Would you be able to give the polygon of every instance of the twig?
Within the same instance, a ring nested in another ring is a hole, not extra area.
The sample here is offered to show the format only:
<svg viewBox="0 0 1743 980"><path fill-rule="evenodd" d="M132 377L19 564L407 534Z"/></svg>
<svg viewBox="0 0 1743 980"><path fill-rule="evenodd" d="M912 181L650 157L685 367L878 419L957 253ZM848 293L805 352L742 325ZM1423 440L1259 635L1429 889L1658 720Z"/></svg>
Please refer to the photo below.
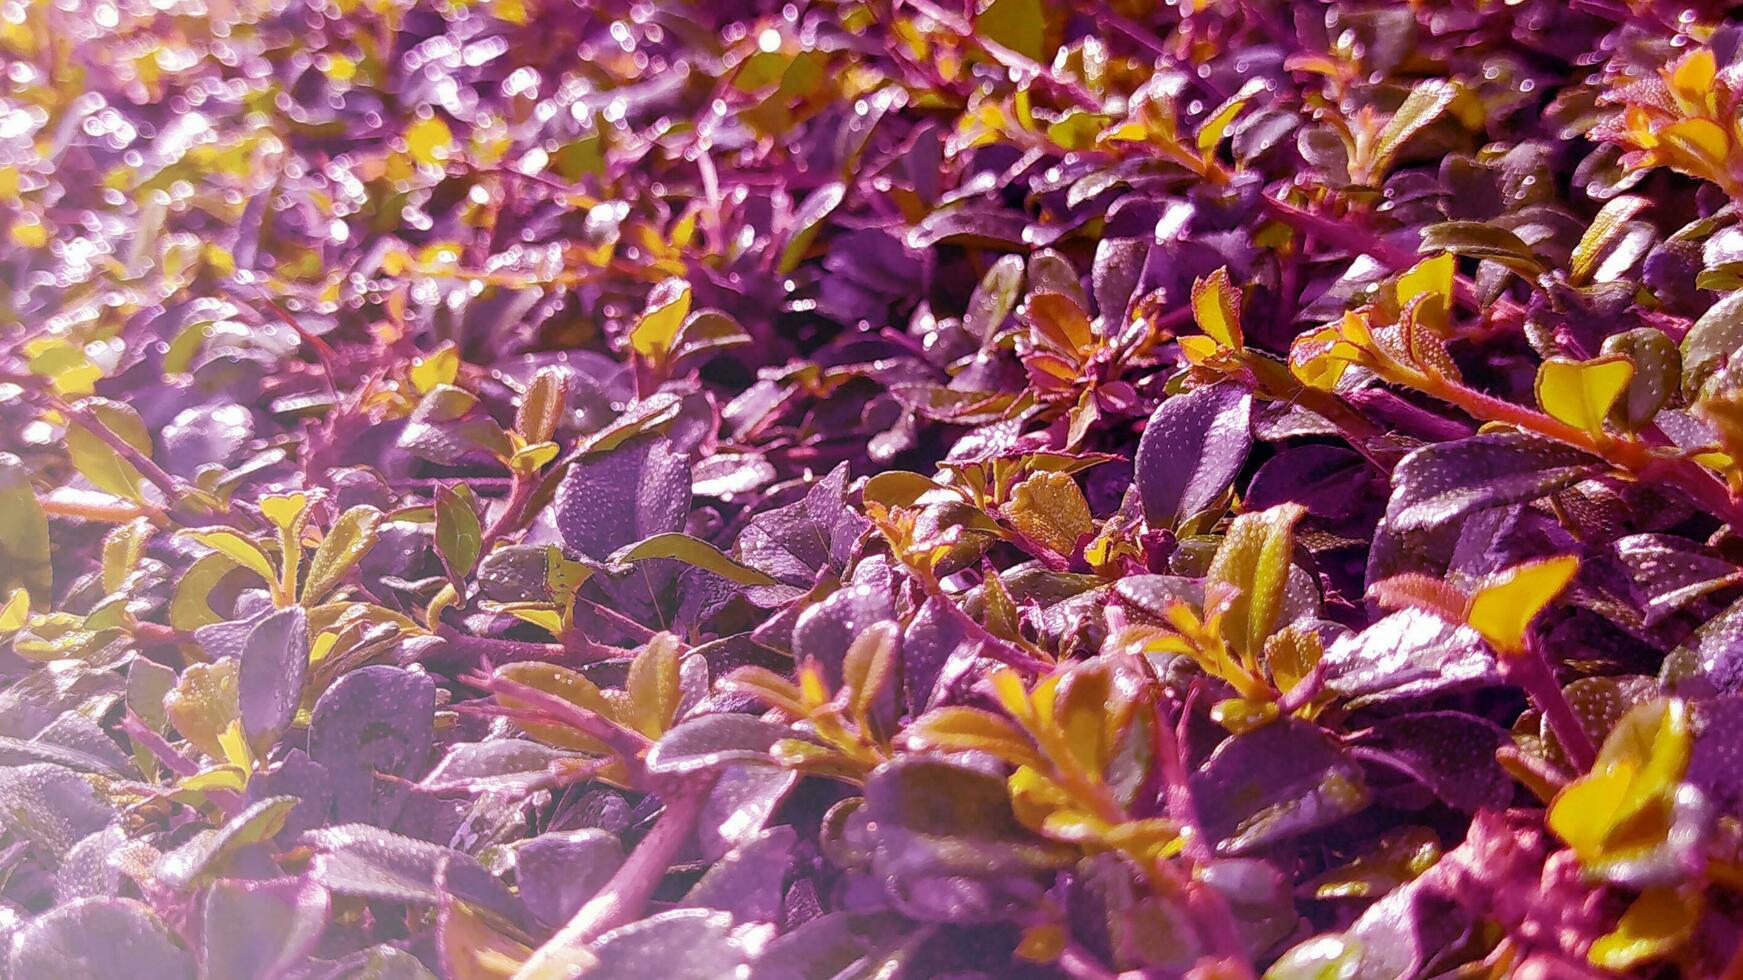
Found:
<svg viewBox="0 0 1743 980"><path fill-rule="evenodd" d="M571 919L524 963L514 975L514 980L538 980L571 976L590 965L593 958L584 947L606 932L639 916L682 846L692 837L715 778L711 775L705 779L681 783L668 793L665 809L653 827L598 894L579 909Z"/></svg>

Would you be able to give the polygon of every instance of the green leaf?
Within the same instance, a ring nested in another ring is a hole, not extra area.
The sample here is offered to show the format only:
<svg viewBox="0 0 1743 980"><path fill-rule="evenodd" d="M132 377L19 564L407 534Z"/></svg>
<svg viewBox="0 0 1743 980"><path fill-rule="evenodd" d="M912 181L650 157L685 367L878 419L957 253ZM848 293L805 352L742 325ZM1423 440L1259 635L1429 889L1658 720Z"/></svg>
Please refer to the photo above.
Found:
<svg viewBox="0 0 1743 980"><path fill-rule="evenodd" d="M662 361L672 350L680 329L690 310L692 299L691 286L684 279L673 277L656 284L649 294L646 306L630 332L630 342L635 353L652 361Z"/></svg>
<svg viewBox="0 0 1743 980"><path fill-rule="evenodd" d="M235 531L227 528L209 528L184 531L183 534L211 548L235 563L256 573L267 583L276 587L276 574L266 554L257 544Z"/></svg>
<svg viewBox="0 0 1743 980"><path fill-rule="evenodd" d="M302 601L304 605L315 606L340 582L345 575L374 546L382 513L368 504L349 508L337 518L313 556L303 588Z"/></svg>
<svg viewBox="0 0 1743 980"><path fill-rule="evenodd" d="M1046 64L1052 60L1047 29L1047 12L1042 0L992 0L980 12L975 22L976 33L1035 62Z"/></svg>
<svg viewBox="0 0 1743 980"><path fill-rule="evenodd" d="M1618 354L1582 361L1553 357L1542 362L1536 381L1536 395L1542 409L1553 418L1580 429L1595 438L1603 438L1604 424L1614 406L1632 380L1634 367L1631 361Z"/></svg>
<svg viewBox="0 0 1743 980"><path fill-rule="evenodd" d="M680 532L669 532L655 535L621 549L610 556L609 565L623 567L637 561L660 558L676 560L721 576L740 585L763 586L780 584L777 580L728 556L710 543Z"/></svg>
<svg viewBox="0 0 1743 980"><path fill-rule="evenodd" d="M221 760L227 757L220 739L224 732L239 719L238 664L233 657L208 664L192 664L184 670L175 688L165 699L165 708L170 722L181 735L207 756Z"/></svg>
<svg viewBox="0 0 1743 980"><path fill-rule="evenodd" d="M1293 525L1306 511L1300 505L1291 503L1236 517L1211 563L1206 578L1206 591L1219 582L1237 591L1225 614L1224 634L1239 652L1257 658L1281 616L1294 543Z"/></svg>
<svg viewBox="0 0 1743 980"><path fill-rule="evenodd" d="M1650 203L1645 198L1629 195L1620 195L1607 202L1584 233L1572 253L1570 261L1570 280L1576 284L1586 281L1596 269L1598 260L1604 251L1624 229L1627 223Z"/></svg>
<svg viewBox="0 0 1743 980"><path fill-rule="evenodd" d="M989 268L970 297L963 319L963 326L970 334L984 342L990 339L1016 306L1024 282L1025 264L1022 255L1004 255Z"/></svg>
<svg viewBox="0 0 1743 980"><path fill-rule="evenodd" d="M438 488L435 497L435 541L437 550L456 588L461 588L462 582L476 567L482 547L483 530L470 489L462 485L445 485Z"/></svg>
<svg viewBox="0 0 1743 980"><path fill-rule="evenodd" d="M783 275L791 273L805 257L828 217L846 198L846 185L839 181L833 181L820 186L808 194L795 213L791 232L780 254L776 271Z"/></svg>
<svg viewBox="0 0 1743 980"><path fill-rule="evenodd" d="M1602 354L1626 356L1635 368L1625 392L1611 409L1611 421L1620 429L1631 432L1642 428L1653 420L1678 388L1682 373L1681 353L1676 343L1659 329L1642 327L1607 337L1602 346Z"/></svg>
<svg viewBox="0 0 1743 980"><path fill-rule="evenodd" d="M103 543L101 565L103 586L106 592L114 593L137 566L153 530L151 523L146 518L140 518L127 524L116 527L105 538Z"/></svg>
<svg viewBox="0 0 1743 980"><path fill-rule="evenodd" d="M1743 291L1736 291L1722 298L1697 320L1683 339L1681 350L1683 365L1682 385L1685 396L1692 400L1696 398L1708 379L1719 369L1735 359L1739 350L1743 348Z"/></svg>
<svg viewBox="0 0 1743 980"><path fill-rule="evenodd" d="M196 559L178 579L171 602L169 614L170 624L178 630L191 631L202 626L225 621L223 617L209 607L208 596L220 581L239 565L223 553L211 553Z"/></svg>
<svg viewBox="0 0 1743 980"><path fill-rule="evenodd" d="M96 487L106 492L138 502L144 502L144 478L136 467L95 434L77 422L69 422L65 436L68 453L79 472ZM102 399L88 398L78 405L92 414L107 428L124 442L149 458L151 451L151 441L144 423L130 406Z"/></svg>
<svg viewBox="0 0 1743 980"><path fill-rule="evenodd" d="M677 713L681 696L678 648L676 639L666 632L652 638L631 663L625 684L625 691L629 696L633 727L650 738L657 739L670 727Z"/></svg>
<svg viewBox="0 0 1743 980"><path fill-rule="evenodd" d="M27 470L17 456L0 452L0 593L10 594L15 588L22 588L46 602L52 590L51 544L46 516L37 500Z"/></svg>
<svg viewBox="0 0 1743 980"><path fill-rule="evenodd" d="M1429 78L1417 84L1375 139L1374 148L1364 173L1365 182L1375 182L1384 176L1396 155L1413 136L1434 122L1450 105L1458 93L1457 86L1443 79Z"/></svg>
<svg viewBox="0 0 1743 980"><path fill-rule="evenodd" d="M547 442L553 438L566 407L568 392L568 374L555 368L547 367L538 371L530 383L517 408L515 429L529 445Z"/></svg>
<svg viewBox="0 0 1743 980"><path fill-rule="evenodd" d="M1465 256L1497 262L1533 282L1547 270L1528 245L1512 232L1488 223L1473 221L1449 221L1429 226L1424 231L1419 251L1426 253L1446 251Z"/></svg>

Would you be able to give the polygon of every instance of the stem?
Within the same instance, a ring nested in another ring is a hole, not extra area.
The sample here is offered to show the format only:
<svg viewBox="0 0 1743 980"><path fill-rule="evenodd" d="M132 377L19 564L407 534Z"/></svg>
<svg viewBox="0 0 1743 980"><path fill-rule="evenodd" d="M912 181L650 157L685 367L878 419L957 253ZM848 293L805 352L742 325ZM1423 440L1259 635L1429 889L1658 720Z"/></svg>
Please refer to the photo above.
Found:
<svg viewBox="0 0 1743 980"><path fill-rule="evenodd" d="M1164 781L1168 814L1183 830L1183 854L1198 870L1205 867L1216 858L1199 816L1182 756L1181 743L1163 705L1162 684L1148 660L1139 654L1135 658L1148 680L1149 697L1153 713L1153 746ZM1224 962L1238 967L1242 976L1253 977L1251 962L1241 942L1236 921L1223 894L1202 881L1195 874L1186 885L1188 903L1212 947ZM1182 712L1182 724L1187 716Z"/></svg>
<svg viewBox="0 0 1743 980"><path fill-rule="evenodd" d="M142 517L150 518L155 526L164 527L169 523L166 513L159 508L148 505L137 505L119 501L112 503L84 503L40 497L36 499L44 513L51 516L67 517L106 523L125 524Z"/></svg>
<svg viewBox="0 0 1743 980"><path fill-rule="evenodd" d="M595 642L579 636L566 637L563 643L543 643L467 635L445 625L437 631L449 647L478 661L496 664L530 661L566 661L585 664L629 658L633 651Z"/></svg>
<svg viewBox="0 0 1743 980"><path fill-rule="evenodd" d="M516 971L513 980L539 980L546 977L573 976L593 961L585 947L604 933L638 917L681 848L692 837L714 781L713 777L679 785L669 794L665 811L608 883Z"/></svg>
<svg viewBox="0 0 1743 980"><path fill-rule="evenodd" d="M68 418L89 431L137 469L145 478L163 492L167 501L173 505L182 493L178 482L141 451L123 439L107 426L96 414L84 408L67 403L55 397L52 402L55 408Z"/></svg>
<svg viewBox="0 0 1743 980"><path fill-rule="evenodd" d="M152 754L167 769L179 777L188 777L199 773L199 765L168 743L163 737L151 729L130 710L122 718L120 727L132 740Z"/></svg>
<svg viewBox="0 0 1743 980"><path fill-rule="evenodd" d="M538 483L517 472L513 477L509 493L502 511L483 534L479 549L479 555L489 555L493 546L502 535L519 529L525 518L524 513Z"/></svg>
<svg viewBox="0 0 1743 980"><path fill-rule="evenodd" d="M602 743L621 758L634 775L640 767L640 756L651 746L651 742L639 732L622 726L578 704L536 688L498 676L478 678L476 684L500 698L505 697L522 702L533 710L548 716L556 723L568 726Z"/></svg>
<svg viewBox="0 0 1743 980"><path fill-rule="evenodd" d="M1501 654L1500 666L1503 677L1520 687L1541 713L1570 761L1579 773L1590 772L1597 754L1590 736L1576 716L1554 676L1546 655L1533 636L1527 634L1525 651L1514 655Z"/></svg>

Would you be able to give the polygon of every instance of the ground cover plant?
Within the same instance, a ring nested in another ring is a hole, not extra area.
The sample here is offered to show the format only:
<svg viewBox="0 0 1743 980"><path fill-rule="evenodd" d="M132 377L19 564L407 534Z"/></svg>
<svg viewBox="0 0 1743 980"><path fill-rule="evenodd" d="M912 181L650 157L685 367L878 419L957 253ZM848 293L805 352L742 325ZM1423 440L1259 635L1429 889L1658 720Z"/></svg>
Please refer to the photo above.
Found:
<svg viewBox="0 0 1743 980"><path fill-rule="evenodd" d="M0 11L0 976L37 978L1075 978L1743 977L1743 33L1721 5L1595 0L1445 2L759 0L5 0Z"/></svg>

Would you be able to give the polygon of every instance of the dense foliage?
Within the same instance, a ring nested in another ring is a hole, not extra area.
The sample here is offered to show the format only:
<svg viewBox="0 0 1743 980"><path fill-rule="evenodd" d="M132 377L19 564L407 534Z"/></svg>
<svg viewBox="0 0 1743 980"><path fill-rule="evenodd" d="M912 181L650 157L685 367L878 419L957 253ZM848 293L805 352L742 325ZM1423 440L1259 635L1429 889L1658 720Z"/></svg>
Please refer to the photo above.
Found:
<svg viewBox="0 0 1743 980"><path fill-rule="evenodd" d="M599 0L6 0L0 14L0 976L132 978L1037 977L1740 976L1743 966L1743 159L1743 33L1716 8L1642 0L1187 0L1077 5L1030 0Z"/></svg>

